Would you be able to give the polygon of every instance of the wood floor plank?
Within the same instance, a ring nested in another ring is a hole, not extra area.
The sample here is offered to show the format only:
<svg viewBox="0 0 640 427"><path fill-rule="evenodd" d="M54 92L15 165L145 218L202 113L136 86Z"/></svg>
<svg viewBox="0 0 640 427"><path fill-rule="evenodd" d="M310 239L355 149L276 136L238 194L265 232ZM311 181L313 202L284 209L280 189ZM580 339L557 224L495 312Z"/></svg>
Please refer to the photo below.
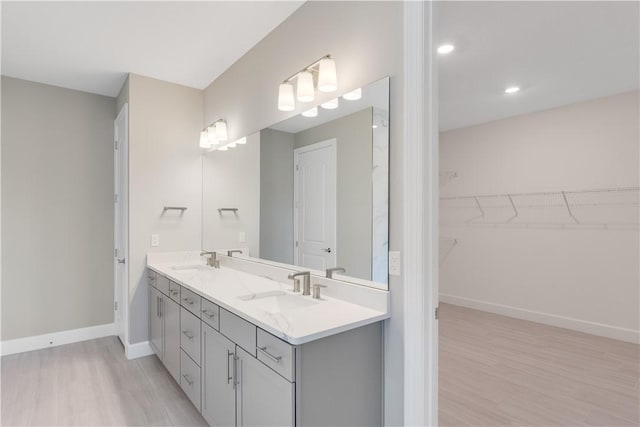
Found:
<svg viewBox="0 0 640 427"><path fill-rule="evenodd" d="M439 338L440 426L640 426L640 346L633 344L447 304L441 304Z"/></svg>

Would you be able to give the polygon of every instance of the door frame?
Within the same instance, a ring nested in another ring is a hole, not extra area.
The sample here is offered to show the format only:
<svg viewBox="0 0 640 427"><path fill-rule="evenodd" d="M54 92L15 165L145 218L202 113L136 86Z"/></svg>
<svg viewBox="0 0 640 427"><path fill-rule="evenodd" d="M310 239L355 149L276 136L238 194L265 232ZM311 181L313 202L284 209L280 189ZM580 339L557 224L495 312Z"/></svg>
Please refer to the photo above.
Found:
<svg viewBox="0 0 640 427"><path fill-rule="evenodd" d="M327 147L333 148L333 161L335 173L335 186L334 190L335 198L335 209L333 213L333 220L335 225L333 238L334 246L332 250L337 261L337 177L338 173L337 154L337 138L332 138L298 148L293 149L293 169L294 173L293 204L293 228L294 242L293 240L294 265L299 265L299 259L298 248L295 243L299 241L299 221L298 198L298 191L299 181L297 167L300 153L308 152Z"/></svg>
<svg viewBox="0 0 640 427"><path fill-rule="evenodd" d="M404 132L404 241L403 245L404 299L404 406L403 411L404 425L438 426L438 322L436 312L438 305L438 206L439 200L438 175L439 163L437 97L437 59L433 48L435 29L434 2L404 1L404 99L405 103Z"/></svg>
<svg viewBox="0 0 640 427"><path fill-rule="evenodd" d="M114 121L114 236L114 316L115 334L119 337L118 323L115 311L115 305L118 293L118 267L117 258L124 257L125 261L124 267L123 282L120 286L123 301L118 301L118 310L121 310L122 316L125 352L128 347L129 327L128 317L129 281L129 240L128 217L128 182L129 130L128 103L125 103ZM116 244L119 231L123 237L122 245L124 254L116 253ZM124 124L124 140L118 141L118 124L121 120ZM120 205L123 212L119 222L118 209ZM121 184L121 193L117 194L118 184ZM116 197L119 203L115 203Z"/></svg>

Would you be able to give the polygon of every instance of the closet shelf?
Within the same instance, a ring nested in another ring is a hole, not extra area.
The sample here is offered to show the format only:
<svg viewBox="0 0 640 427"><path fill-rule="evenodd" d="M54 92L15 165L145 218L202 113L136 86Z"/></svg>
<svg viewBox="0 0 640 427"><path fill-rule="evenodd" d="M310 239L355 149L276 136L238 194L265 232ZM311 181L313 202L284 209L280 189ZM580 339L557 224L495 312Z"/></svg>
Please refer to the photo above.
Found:
<svg viewBox="0 0 640 427"><path fill-rule="evenodd" d="M628 187L573 191L498 194L492 195L444 196L440 198L441 218L443 225L498 226L533 228L610 228L614 229L625 228L638 228L639 223L640 187Z"/></svg>

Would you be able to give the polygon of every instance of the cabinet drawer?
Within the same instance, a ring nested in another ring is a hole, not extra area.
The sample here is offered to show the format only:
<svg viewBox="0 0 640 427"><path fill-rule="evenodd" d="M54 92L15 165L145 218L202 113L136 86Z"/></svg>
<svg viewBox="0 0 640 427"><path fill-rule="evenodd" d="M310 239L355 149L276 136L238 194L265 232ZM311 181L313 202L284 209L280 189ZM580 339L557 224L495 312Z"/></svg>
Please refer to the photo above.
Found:
<svg viewBox="0 0 640 427"><path fill-rule="evenodd" d="M154 286L160 291L164 294L168 296L169 294L169 279L159 274L156 274L155 284Z"/></svg>
<svg viewBox="0 0 640 427"><path fill-rule="evenodd" d="M201 391L200 368L184 351L181 351L181 370L180 383L181 387L197 409L200 411L201 407Z"/></svg>
<svg viewBox="0 0 640 427"><path fill-rule="evenodd" d="M147 269L147 283L150 285L155 287L156 285L156 280L157 274L155 271Z"/></svg>
<svg viewBox="0 0 640 427"><path fill-rule="evenodd" d="M180 288L182 287L176 283L170 280L169 285L169 297L173 300L180 304L181 299L180 298L181 292Z"/></svg>
<svg viewBox="0 0 640 427"><path fill-rule="evenodd" d="M244 349L255 357L256 355L256 326L233 314L222 308L220 308L220 320L219 327L221 333Z"/></svg>
<svg viewBox="0 0 640 427"><path fill-rule="evenodd" d="M201 330L201 321L196 317L185 309L181 307L180 318L180 328L181 332L180 339L180 347L194 360L196 364L200 365L200 352Z"/></svg>
<svg viewBox="0 0 640 427"><path fill-rule="evenodd" d="M216 330L219 330L219 306L203 298L202 297L201 304L201 308L202 320L208 324Z"/></svg>
<svg viewBox="0 0 640 427"><path fill-rule="evenodd" d="M258 328L257 333L257 358L269 367L290 381L295 381L295 347Z"/></svg>
<svg viewBox="0 0 640 427"><path fill-rule="evenodd" d="M198 317L200 317L201 303L201 297L197 294L184 287L182 287L180 294L180 299L181 305Z"/></svg>

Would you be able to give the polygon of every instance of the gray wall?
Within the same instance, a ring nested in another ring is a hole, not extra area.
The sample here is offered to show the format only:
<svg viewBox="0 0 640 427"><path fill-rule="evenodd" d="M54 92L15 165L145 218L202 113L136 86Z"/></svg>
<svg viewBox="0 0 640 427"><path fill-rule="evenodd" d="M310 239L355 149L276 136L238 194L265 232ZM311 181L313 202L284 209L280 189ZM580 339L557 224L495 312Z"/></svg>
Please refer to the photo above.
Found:
<svg viewBox="0 0 640 427"><path fill-rule="evenodd" d="M403 87L403 31L404 25L403 2L311 2L306 3L205 89L204 122L209 123L220 117L226 117L232 139L251 134L301 112L302 108L286 113L277 110L277 84L288 76L328 52L336 59L339 93L365 85L388 75L390 82L390 250L400 250L403 244L403 138L404 104ZM391 292L391 319L385 323L385 420L387 425L403 425L403 360L404 330L404 293L402 277L391 277L389 285ZM318 94L317 101L322 102L334 96L333 94Z"/></svg>
<svg viewBox="0 0 640 427"><path fill-rule="evenodd" d="M371 280L372 245L372 129L372 107L366 109L295 134L295 149L333 138L337 139L337 265L346 268L348 275Z"/></svg>
<svg viewBox="0 0 640 427"><path fill-rule="evenodd" d="M293 229L293 152L295 140L293 134L270 129L264 129L260 133L260 257L269 260L286 263L293 264L293 246L294 242Z"/></svg>
<svg viewBox="0 0 640 427"><path fill-rule="evenodd" d="M116 104L113 98L10 78L2 76L2 189L2 324L1 339L6 340L105 324L113 323L113 126Z"/></svg>
<svg viewBox="0 0 640 427"><path fill-rule="evenodd" d="M152 251L164 252L171 251L199 250L201 245L201 221L202 167L198 143L202 122L203 91L138 75L130 74L128 79L129 99L129 294L130 301L129 340L131 344L148 340L148 289L145 276L146 254ZM188 208L183 215L170 211L163 215L163 206L184 206ZM150 234L159 234L161 244L157 247L150 247Z"/></svg>

